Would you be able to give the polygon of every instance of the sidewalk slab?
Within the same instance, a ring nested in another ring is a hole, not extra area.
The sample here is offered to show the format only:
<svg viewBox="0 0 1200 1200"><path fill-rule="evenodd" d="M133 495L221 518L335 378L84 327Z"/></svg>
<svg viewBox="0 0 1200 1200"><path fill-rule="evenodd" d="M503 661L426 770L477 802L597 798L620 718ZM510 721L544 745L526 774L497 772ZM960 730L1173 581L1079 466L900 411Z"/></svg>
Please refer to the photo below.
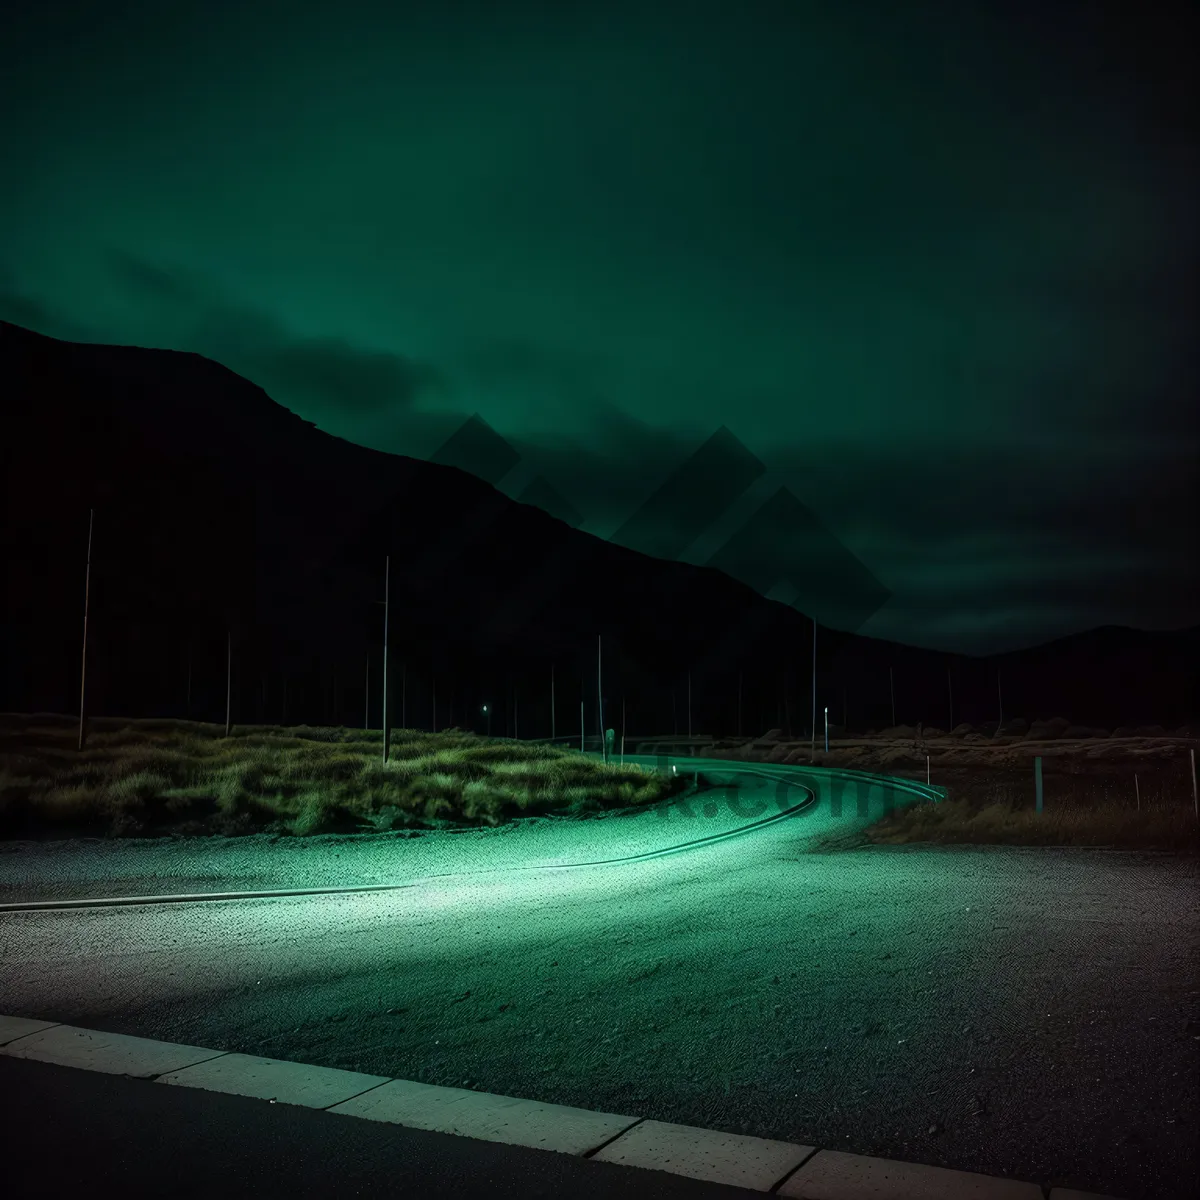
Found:
<svg viewBox="0 0 1200 1200"><path fill-rule="evenodd" d="M802 1200L1043 1200L1043 1191L1040 1185L926 1165L851 1154L839 1151L821 1150L779 1188L777 1195Z"/></svg>
<svg viewBox="0 0 1200 1200"><path fill-rule="evenodd" d="M0 1047L0 1054L43 1061L60 1065L142 1078L150 1078L223 1055L223 1051L163 1042L131 1036L89 1030L66 1025L55 1026L18 1039Z"/></svg>
<svg viewBox="0 0 1200 1200"><path fill-rule="evenodd" d="M442 1087L405 1080L395 1080L326 1110L330 1112L486 1140L579 1155L587 1154L640 1120L636 1117L611 1114L457 1088Z"/></svg>
<svg viewBox="0 0 1200 1200"><path fill-rule="evenodd" d="M50 1028L61 1023L37 1019L0 1015L0 1046L45 1029Z"/></svg>
<svg viewBox="0 0 1200 1200"><path fill-rule="evenodd" d="M1116 1200L1118 1199L1107 1195L1060 1187L1050 1189L1049 1200Z"/></svg>
<svg viewBox="0 0 1200 1200"><path fill-rule="evenodd" d="M752 1136L731 1134L646 1119L593 1155L594 1160L669 1172L707 1181L767 1191L814 1153L815 1148Z"/></svg>
<svg viewBox="0 0 1200 1200"><path fill-rule="evenodd" d="M356 1072L234 1053L229 1053L158 1077L157 1082L170 1085L184 1086L322 1109L345 1101L389 1081L389 1077L360 1074Z"/></svg>

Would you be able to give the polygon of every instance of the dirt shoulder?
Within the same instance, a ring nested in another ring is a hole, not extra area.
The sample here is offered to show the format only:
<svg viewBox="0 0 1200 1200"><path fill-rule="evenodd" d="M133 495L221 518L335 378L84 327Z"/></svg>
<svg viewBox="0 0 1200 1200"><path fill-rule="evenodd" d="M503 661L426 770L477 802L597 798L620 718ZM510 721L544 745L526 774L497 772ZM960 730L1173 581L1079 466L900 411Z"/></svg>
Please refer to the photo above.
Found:
<svg viewBox="0 0 1200 1200"><path fill-rule="evenodd" d="M1194 805L1190 751L1200 747L1200 739L1177 735L1073 738L967 735L920 737L912 735L841 739L812 754L808 743L771 739L709 748L705 753L733 760L840 767L930 782L947 790L945 801L905 806L849 840L848 845L930 843L1090 846L1200 853L1200 827ZM1037 812L1035 760L1041 758L1043 809Z"/></svg>

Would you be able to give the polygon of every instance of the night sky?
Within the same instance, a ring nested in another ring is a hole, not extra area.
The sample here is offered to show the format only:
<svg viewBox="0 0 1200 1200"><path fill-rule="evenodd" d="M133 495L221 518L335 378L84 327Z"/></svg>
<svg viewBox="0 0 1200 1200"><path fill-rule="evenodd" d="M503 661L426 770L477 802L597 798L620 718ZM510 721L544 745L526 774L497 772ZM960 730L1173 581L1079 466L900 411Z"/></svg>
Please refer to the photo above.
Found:
<svg viewBox="0 0 1200 1200"><path fill-rule="evenodd" d="M1005 650L1106 623L1170 629L1200 622L1195 516L1196 146L1185 81L1197 29L1190 4L991 3L525 3L112 2L40 0L0 20L0 317L56 337L193 350L226 364L326 431L376 448L425 458L476 412L522 455L501 489L514 496L541 474L584 516L582 529L608 538L678 462L723 424L769 468L728 519L732 529L781 484L796 494L893 594L860 632L966 654ZM721 543L719 530L682 557L700 563Z"/></svg>

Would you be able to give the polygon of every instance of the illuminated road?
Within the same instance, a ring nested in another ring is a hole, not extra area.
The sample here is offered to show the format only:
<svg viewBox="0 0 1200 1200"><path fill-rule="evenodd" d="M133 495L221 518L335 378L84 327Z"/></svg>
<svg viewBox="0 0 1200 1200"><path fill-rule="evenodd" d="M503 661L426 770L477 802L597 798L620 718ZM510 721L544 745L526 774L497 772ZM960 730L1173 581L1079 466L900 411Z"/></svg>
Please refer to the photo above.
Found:
<svg viewBox="0 0 1200 1200"><path fill-rule="evenodd" d="M676 759L677 767L737 779L737 792L701 796L670 809L577 822L539 820L475 832L396 836L4 846L0 861L4 901L416 883L402 890L0 914L0 1011L169 1040L521 1096L1028 1179L1046 1179L1137 1198L1182 1193L1195 1174L1198 1054L1196 865L1187 859L1087 851L867 847L828 853L818 842L877 819L888 801L884 782L843 796L840 816L818 770ZM816 802L800 787L780 789L779 780L810 781ZM632 859L566 871L567 862ZM713 837L767 821L744 836Z"/></svg>

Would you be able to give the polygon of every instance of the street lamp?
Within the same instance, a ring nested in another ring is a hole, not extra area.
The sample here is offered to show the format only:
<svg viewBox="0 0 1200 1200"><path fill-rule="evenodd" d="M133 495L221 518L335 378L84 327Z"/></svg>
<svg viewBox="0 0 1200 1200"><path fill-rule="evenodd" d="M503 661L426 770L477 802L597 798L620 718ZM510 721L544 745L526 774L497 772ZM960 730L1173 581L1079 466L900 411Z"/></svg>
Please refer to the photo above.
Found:
<svg viewBox="0 0 1200 1200"><path fill-rule="evenodd" d="M487 734L490 738L490 719L491 715L489 707L486 703L481 707L486 716L487 720Z"/></svg>
<svg viewBox="0 0 1200 1200"><path fill-rule="evenodd" d="M824 710L825 726L825 752L828 753L829 749L829 734L828 711L828 706L825 706Z"/></svg>

